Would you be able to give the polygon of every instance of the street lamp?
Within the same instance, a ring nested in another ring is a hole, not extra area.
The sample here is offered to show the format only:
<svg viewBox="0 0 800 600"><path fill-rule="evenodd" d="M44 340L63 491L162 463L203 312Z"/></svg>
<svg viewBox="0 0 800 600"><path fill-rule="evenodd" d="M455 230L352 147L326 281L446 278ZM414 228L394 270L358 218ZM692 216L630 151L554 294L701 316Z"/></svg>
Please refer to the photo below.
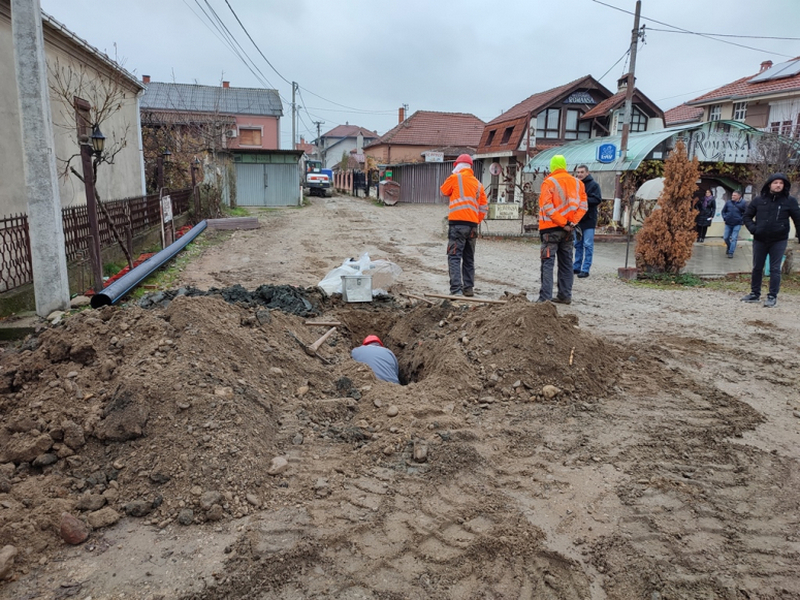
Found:
<svg viewBox="0 0 800 600"><path fill-rule="evenodd" d="M94 125L92 133L91 138L91 143L95 156L99 157L102 153L104 148L105 137L100 130L98 125Z"/></svg>

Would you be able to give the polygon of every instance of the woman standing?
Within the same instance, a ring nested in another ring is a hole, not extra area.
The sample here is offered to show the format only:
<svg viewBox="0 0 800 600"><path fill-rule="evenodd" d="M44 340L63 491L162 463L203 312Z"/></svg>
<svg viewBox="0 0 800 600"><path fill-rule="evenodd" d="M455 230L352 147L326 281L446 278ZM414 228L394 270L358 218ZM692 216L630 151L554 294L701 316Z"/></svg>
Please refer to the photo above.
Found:
<svg viewBox="0 0 800 600"><path fill-rule="evenodd" d="M697 235L697 242L704 242L708 228L712 221L716 211L716 203L712 191L707 189L703 198L697 200L694 207L699 213L695 216Z"/></svg>

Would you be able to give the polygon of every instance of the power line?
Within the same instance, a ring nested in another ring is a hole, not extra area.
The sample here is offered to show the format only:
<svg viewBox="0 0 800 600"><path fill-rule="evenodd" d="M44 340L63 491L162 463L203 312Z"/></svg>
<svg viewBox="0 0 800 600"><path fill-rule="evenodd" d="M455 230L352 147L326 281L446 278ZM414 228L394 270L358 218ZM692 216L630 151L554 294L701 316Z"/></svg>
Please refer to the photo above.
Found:
<svg viewBox="0 0 800 600"><path fill-rule="evenodd" d="M267 58L256 43L246 28L228 0L224 0L229 9L236 19L242 29L261 56L279 77L291 85L292 83L277 70ZM331 104L341 107L360 112L364 114L380 114L381 111L374 111L353 107L335 102L315 93L307 88L301 88L309 93ZM301 85L297 87L300 89Z"/></svg>
<svg viewBox="0 0 800 600"><path fill-rule="evenodd" d="M756 36L733 34L725 34L701 32L679 31L666 29L652 28L648 28L648 31L652 31L672 33L685 33L699 35L718 37L726 37L748 39L782 40L785 41L800 41L800 37L788 37L766 36Z"/></svg>
<svg viewBox="0 0 800 600"><path fill-rule="evenodd" d="M789 58L793 58L792 56L741 44L717 38L712 34L706 34L692 31L642 15L641 18L677 30L681 32L699 36L715 41L764 53L772 54ZM599 0L592 0L593 2L630 15L635 14L632 12Z"/></svg>
<svg viewBox="0 0 800 600"><path fill-rule="evenodd" d="M630 52L630 49L627 49L619 59L596 81L601 81L610 73L613 68L617 66Z"/></svg>

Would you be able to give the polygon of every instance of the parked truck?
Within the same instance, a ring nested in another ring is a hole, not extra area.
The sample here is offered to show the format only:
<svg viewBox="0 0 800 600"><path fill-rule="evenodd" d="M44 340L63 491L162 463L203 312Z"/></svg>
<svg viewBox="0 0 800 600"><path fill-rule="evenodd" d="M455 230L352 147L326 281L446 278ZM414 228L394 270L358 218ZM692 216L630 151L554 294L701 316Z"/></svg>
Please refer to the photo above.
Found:
<svg viewBox="0 0 800 600"><path fill-rule="evenodd" d="M307 195L328 197L332 196L333 188L332 177L332 171L328 169L323 169L322 161L314 160L305 160L305 175L303 181L303 185L304 191Z"/></svg>

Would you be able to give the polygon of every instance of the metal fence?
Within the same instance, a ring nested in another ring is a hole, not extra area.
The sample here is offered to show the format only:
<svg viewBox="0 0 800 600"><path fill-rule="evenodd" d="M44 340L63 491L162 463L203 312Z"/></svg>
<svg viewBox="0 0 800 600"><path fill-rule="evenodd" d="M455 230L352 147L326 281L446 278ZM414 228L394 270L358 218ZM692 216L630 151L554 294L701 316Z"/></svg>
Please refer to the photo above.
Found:
<svg viewBox="0 0 800 600"><path fill-rule="evenodd" d="M31 259L30 238L27 214L0 217L0 292L10 290L32 282L33 278ZM158 193L146 196L103 202L103 206L120 235L125 239L125 233L130 226L132 236L136 236L160 225L161 213ZM62 216L67 262L85 259L88 255L89 222L86 205L63 208ZM192 189L170 192L173 215L179 215L189 211ZM102 210L97 210L101 249L116 244L108 219Z"/></svg>
<svg viewBox="0 0 800 600"><path fill-rule="evenodd" d="M418 203L443 203L447 200L441 196L439 188L447 177L451 174L455 163L451 161L438 163L430 162L412 164L396 165L387 168L392 170L392 179L400 184L400 193L399 202ZM480 179L482 171L482 161L476 159L473 170L476 176Z"/></svg>

